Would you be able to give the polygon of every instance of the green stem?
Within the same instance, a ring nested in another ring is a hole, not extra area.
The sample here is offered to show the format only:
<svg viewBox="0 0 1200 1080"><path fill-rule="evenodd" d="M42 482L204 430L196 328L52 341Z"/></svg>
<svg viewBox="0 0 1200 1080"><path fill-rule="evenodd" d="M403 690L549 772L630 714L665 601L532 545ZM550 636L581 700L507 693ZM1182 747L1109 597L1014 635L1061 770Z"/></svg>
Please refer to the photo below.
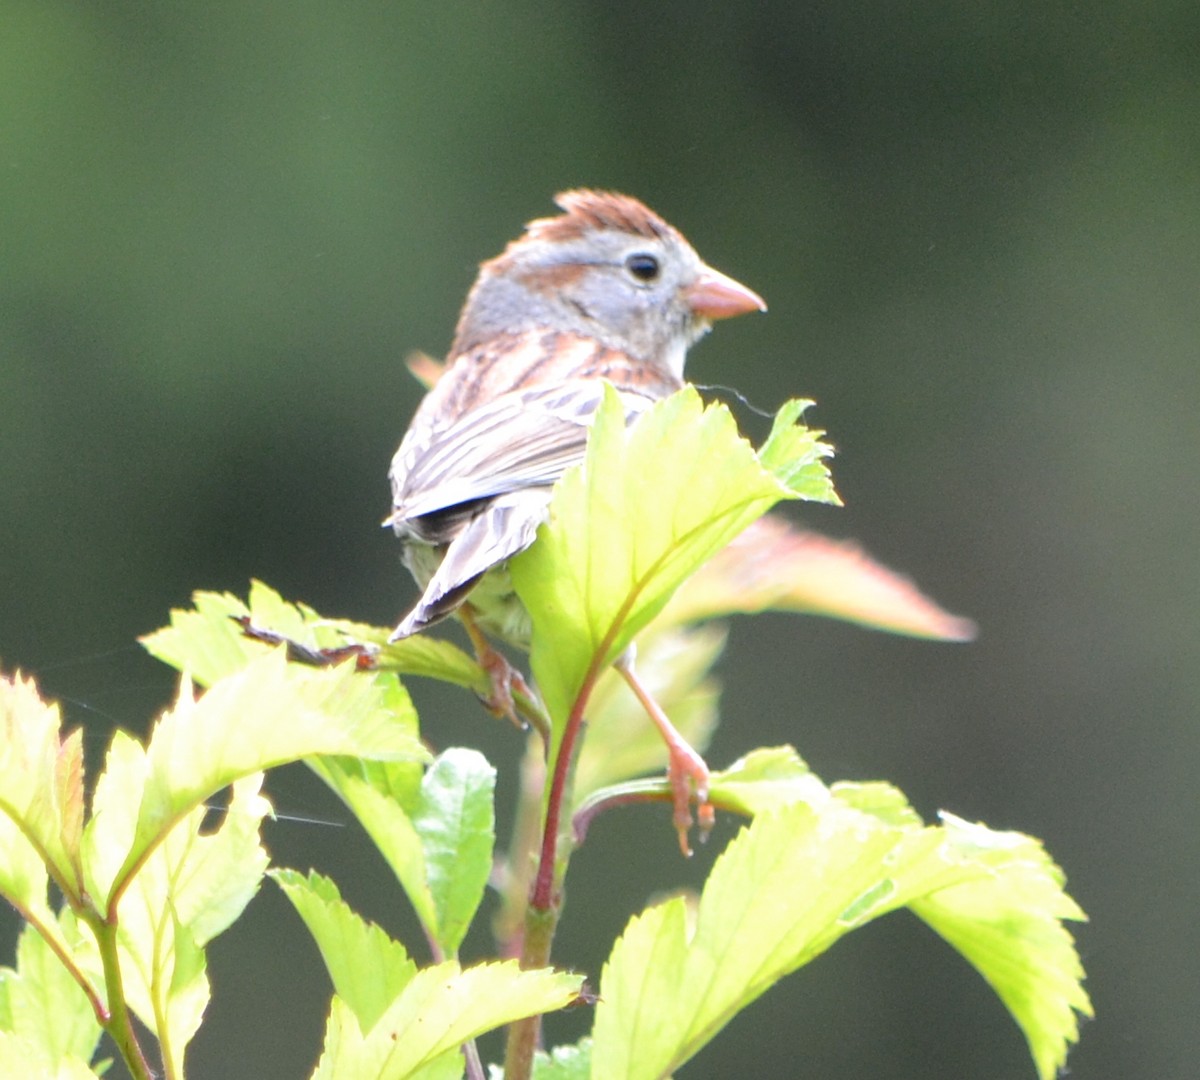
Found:
<svg viewBox="0 0 1200 1080"><path fill-rule="evenodd" d="M125 999L117 942L117 928L115 924L94 914L87 920L96 937L103 966L108 1007L104 1028L117 1047L132 1077L136 1080L153 1080L154 1074L139 1045L133 1026L133 1018Z"/></svg>
<svg viewBox="0 0 1200 1080"><path fill-rule="evenodd" d="M540 910L530 905L527 912L521 962L522 968L529 969L549 966L551 948L560 912L558 905L551 909ZM540 1037L540 1016L534 1015L515 1022L509 1026L504 1076L513 1080L529 1080L532 1074L534 1054L538 1046Z"/></svg>

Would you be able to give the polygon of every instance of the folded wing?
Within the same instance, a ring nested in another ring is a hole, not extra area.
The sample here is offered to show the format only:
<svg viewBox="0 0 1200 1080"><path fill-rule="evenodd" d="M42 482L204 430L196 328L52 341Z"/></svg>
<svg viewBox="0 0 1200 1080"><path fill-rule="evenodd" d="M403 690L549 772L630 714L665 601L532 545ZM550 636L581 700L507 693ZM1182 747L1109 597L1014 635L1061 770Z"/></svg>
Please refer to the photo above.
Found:
<svg viewBox="0 0 1200 1080"><path fill-rule="evenodd" d="M531 545L547 511L552 485L585 455L588 430L602 401L605 383L590 378L511 391L462 416L444 431L422 432L419 443L407 436L394 457L390 475L393 492L393 512L385 523L411 542L405 561L425 587L421 599L392 635L393 641L408 636L453 612L482 574ZM653 399L635 391L619 390L628 423L653 403ZM445 548L440 560L430 557L430 548Z"/></svg>

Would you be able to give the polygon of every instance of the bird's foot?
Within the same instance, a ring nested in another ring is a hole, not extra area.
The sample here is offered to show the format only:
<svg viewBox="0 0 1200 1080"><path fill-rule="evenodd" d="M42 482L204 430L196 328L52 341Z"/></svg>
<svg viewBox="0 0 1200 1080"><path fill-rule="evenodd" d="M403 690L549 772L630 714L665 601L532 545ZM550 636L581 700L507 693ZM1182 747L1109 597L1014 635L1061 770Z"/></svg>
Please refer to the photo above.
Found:
<svg viewBox="0 0 1200 1080"><path fill-rule="evenodd" d="M674 811L673 820L679 836L681 850L686 857L692 854L689 837L692 824L699 824L701 842L705 841L715 822L715 811L709 797L710 771L705 761L674 726L635 672L634 653L631 646L616 662L616 666L660 732L668 752L668 779L672 792ZM693 802L696 808L695 820L692 813Z"/></svg>
<svg viewBox="0 0 1200 1080"><path fill-rule="evenodd" d="M282 634L255 624L249 616L231 616L232 620L240 626L245 636L264 643L274 645L285 644L288 660L318 667L329 667L354 656L357 670L374 670L377 662L377 647L368 643L350 642L340 646L322 648L304 644Z"/></svg>

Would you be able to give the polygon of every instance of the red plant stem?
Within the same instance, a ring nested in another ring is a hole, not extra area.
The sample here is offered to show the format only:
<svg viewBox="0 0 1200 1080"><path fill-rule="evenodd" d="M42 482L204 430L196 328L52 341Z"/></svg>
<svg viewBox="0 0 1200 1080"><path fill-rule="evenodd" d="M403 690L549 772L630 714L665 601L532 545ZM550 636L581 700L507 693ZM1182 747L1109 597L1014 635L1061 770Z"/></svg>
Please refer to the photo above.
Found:
<svg viewBox="0 0 1200 1080"><path fill-rule="evenodd" d="M583 728L583 712L595 681L595 675L590 671L577 696L564 731L555 759L548 799L538 868L530 898L530 904L533 909L545 912L556 906L556 873L559 831L568 781L573 765L576 745Z"/></svg>
<svg viewBox="0 0 1200 1080"><path fill-rule="evenodd" d="M538 865L526 912L520 964L524 970L549 966L551 948L560 912L558 848L561 822L576 751L583 728L584 710L599 673L594 666L585 676L572 707L553 764ZM533 1058L540 1036L540 1017L534 1015L515 1022L509 1027L504 1074L510 1080L526 1080L532 1074Z"/></svg>

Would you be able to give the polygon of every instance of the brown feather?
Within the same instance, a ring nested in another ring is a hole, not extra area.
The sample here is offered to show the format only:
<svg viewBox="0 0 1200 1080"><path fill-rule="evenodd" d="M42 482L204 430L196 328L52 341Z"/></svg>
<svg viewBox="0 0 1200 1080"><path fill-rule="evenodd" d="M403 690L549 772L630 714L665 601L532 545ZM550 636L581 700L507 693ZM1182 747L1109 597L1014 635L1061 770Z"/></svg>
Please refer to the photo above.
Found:
<svg viewBox="0 0 1200 1080"><path fill-rule="evenodd" d="M565 213L559 217L540 219L530 222L526 230L530 237L540 240L552 241L575 240L590 230L609 229L653 239L664 239L678 236L677 231L637 199L616 193L583 189L564 191L556 195L554 201Z"/></svg>
<svg viewBox="0 0 1200 1080"><path fill-rule="evenodd" d="M528 636L528 619L507 582L503 564L533 541L548 504L553 483L584 457L588 431L607 381L619 391L628 423L652 404L680 388L685 351L708 327L708 318L687 292L707 274L710 292L724 284L735 298L754 295L707 268L681 234L637 199L610 192L581 189L559 193L560 216L535 220L498 256L483 263L463 309L444 371L425 358L410 367L431 385L392 462L393 511L385 523L405 540L405 562L423 590L422 598L392 634L395 641L451 613L478 584L480 603L474 605L480 624L515 642ZM673 272L638 283L620 274L630 253L645 246Z"/></svg>

